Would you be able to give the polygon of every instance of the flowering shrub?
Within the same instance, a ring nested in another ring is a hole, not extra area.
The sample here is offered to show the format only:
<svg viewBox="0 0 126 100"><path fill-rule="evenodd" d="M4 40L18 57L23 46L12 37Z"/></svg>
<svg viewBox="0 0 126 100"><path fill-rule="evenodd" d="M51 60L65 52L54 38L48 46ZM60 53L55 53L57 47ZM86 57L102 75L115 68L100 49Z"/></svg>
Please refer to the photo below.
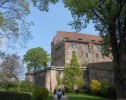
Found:
<svg viewBox="0 0 126 100"><path fill-rule="evenodd" d="M90 87L92 92L94 93L98 93L100 91L101 87L101 83L97 80L94 79L92 80L91 81Z"/></svg>

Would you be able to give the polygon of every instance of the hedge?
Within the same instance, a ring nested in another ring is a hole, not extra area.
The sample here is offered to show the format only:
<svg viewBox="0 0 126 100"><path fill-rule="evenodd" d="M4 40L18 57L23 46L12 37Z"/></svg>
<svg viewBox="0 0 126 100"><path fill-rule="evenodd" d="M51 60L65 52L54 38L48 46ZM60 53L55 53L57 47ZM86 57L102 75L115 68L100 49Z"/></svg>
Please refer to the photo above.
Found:
<svg viewBox="0 0 126 100"><path fill-rule="evenodd" d="M22 93L8 92L4 91L0 91L0 100L31 100L31 95L30 94Z"/></svg>

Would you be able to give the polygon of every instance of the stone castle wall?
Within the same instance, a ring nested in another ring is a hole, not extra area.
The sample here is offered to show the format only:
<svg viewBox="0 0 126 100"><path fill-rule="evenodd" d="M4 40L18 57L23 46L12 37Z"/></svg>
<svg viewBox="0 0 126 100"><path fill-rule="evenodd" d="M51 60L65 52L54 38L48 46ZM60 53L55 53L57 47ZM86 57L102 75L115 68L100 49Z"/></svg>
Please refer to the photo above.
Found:
<svg viewBox="0 0 126 100"><path fill-rule="evenodd" d="M52 48L51 52L52 58L52 64L50 65L55 66L66 66L64 65L69 64L72 58L72 54L74 51L78 59L78 61L80 65L80 66L84 66L88 64L89 63L105 62L112 61L112 57L111 55L108 57L105 56L101 54L100 48L101 48L99 44L93 44L89 43L79 42L69 41L63 40L54 45L52 42Z"/></svg>
<svg viewBox="0 0 126 100"><path fill-rule="evenodd" d="M103 63L98 63L90 64L86 67L81 67L81 70L84 70L84 82L87 87L89 87L92 79L95 79L101 81L107 80L110 84L114 84L114 71L112 67L112 63L110 62L103 62L105 63L101 62ZM58 72L58 76L59 74L61 79L63 76L64 67L58 66L59 67L52 66L51 68L45 69L41 71L34 73L32 73L26 74L26 80L28 80L33 83L34 83L39 86L42 87L46 87L49 91L53 92L53 91L55 88L57 84L56 76Z"/></svg>
<svg viewBox="0 0 126 100"><path fill-rule="evenodd" d="M25 76L25 80L26 80L37 85L38 86L42 87L46 87L49 91L53 91L57 83L56 79L56 75L57 71L56 72L55 68L48 68L37 72L31 73L27 73Z"/></svg>
<svg viewBox="0 0 126 100"><path fill-rule="evenodd" d="M65 53L64 49L65 51L65 46L64 41L60 41L60 42L54 45L52 43L51 47L52 45L51 52L52 61L51 64L53 66L65 66Z"/></svg>
<svg viewBox="0 0 126 100"><path fill-rule="evenodd" d="M88 88L91 82L91 80L95 79L102 82L103 81L108 81L110 84L115 85L114 78L115 78L113 64L112 66L112 62L101 62L103 63L99 63L91 64L87 66L87 70L85 72L85 83L87 87L88 85Z"/></svg>
<svg viewBox="0 0 126 100"><path fill-rule="evenodd" d="M69 42L65 42L65 64L69 64L72 58L72 53L75 52L77 56L79 64L82 66L89 64L87 63L102 62L107 62L112 60L108 57L103 56L101 53L100 49L100 45L88 43L79 43Z"/></svg>

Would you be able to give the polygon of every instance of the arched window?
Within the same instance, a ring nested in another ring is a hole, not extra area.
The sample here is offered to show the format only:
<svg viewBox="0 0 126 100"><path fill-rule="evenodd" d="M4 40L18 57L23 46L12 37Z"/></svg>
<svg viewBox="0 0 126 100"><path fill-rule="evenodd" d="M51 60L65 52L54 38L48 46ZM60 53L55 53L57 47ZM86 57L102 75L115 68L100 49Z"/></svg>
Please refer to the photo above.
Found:
<svg viewBox="0 0 126 100"><path fill-rule="evenodd" d="M97 60L99 58L97 52L96 55Z"/></svg>
<svg viewBox="0 0 126 100"><path fill-rule="evenodd" d="M88 53L85 53L85 58L88 58Z"/></svg>

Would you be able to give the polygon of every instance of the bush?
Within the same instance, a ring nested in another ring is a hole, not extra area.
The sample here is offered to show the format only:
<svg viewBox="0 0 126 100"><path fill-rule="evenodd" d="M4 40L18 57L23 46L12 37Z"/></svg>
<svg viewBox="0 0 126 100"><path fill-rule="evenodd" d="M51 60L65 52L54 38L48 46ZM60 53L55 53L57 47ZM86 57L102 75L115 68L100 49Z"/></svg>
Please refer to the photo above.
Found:
<svg viewBox="0 0 126 100"><path fill-rule="evenodd" d="M20 91L23 92L31 92L35 89L35 85L31 83L30 83L27 81L22 81L20 84Z"/></svg>
<svg viewBox="0 0 126 100"><path fill-rule="evenodd" d="M9 87L11 88L7 89L7 91L14 92L20 92L20 87Z"/></svg>
<svg viewBox="0 0 126 100"><path fill-rule="evenodd" d="M91 85L91 91L92 93L97 95L106 97L115 99L116 97L116 88L112 85L108 83L109 82L105 80L100 82L96 80L92 80L91 83L90 87Z"/></svg>
<svg viewBox="0 0 126 100"><path fill-rule="evenodd" d="M30 94L22 93L9 92L1 91L0 94L0 100L31 100L31 95Z"/></svg>
<svg viewBox="0 0 126 100"><path fill-rule="evenodd" d="M94 79L95 80L91 80L90 88L91 88L92 93L97 94L100 92L101 87L101 83L98 81Z"/></svg>
<svg viewBox="0 0 126 100"><path fill-rule="evenodd" d="M47 100L49 93L49 91L45 88L41 88L37 87L33 92L33 100Z"/></svg>
<svg viewBox="0 0 126 100"><path fill-rule="evenodd" d="M0 88L4 90L9 90L10 88L14 88L12 89L19 87L19 82L15 81L13 82L4 81L0 82Z"/></svg>
<svg viewBox="0 0 126 100"><path fill-rule="evenodd" d="M111 85L106 81L102 81L101 84L101 88L100 92L101 90L101 95L106 97L113 98L117 98L115 97L116 93L116 88L112 85Z"/></svg>

